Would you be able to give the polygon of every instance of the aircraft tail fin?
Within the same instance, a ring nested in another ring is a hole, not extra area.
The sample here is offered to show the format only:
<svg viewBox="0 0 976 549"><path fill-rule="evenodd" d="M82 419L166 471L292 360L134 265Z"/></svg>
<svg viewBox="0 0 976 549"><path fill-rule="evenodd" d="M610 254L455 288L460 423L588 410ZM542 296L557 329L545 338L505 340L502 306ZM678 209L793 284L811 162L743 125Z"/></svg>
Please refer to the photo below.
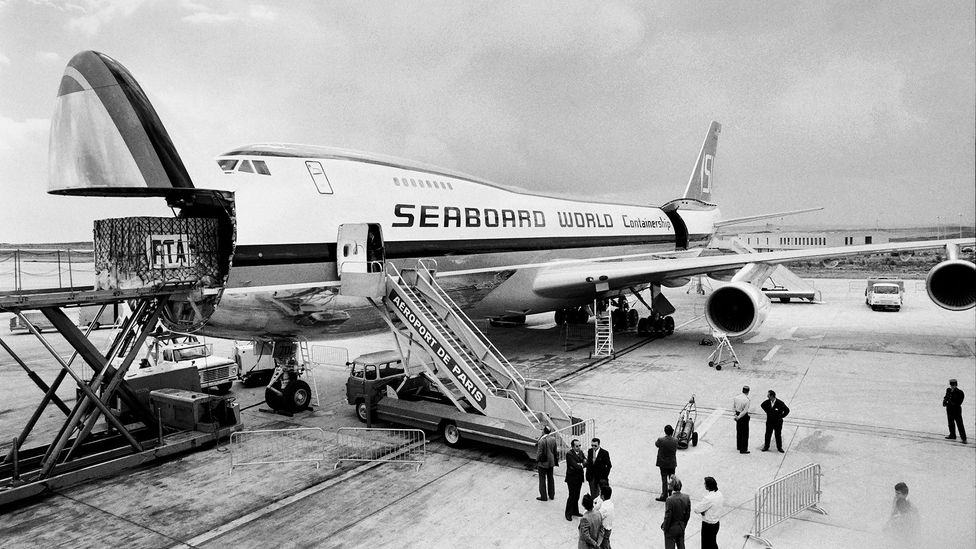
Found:
<svg viewBox="0 0 976 549"><path fill-rule="evenodd" d="M714 159L717 149L718 136L721 130L721 124L716 121L712 121L707 132L684 194L682 198L695 199L708 203L712 203L712 196L713 187L712 183Z"/></svg>
<svg viewBox="0 0 976 549"><path fill-rule="evenodd" d="M143 90L125 67L107 55L93 51L84 51L74 56L67 65L58 91L56 109L51 121L48 192L52 194L110 196L158 196L170 194L175 189L193 189L193 183L168 134Z"/></svg>

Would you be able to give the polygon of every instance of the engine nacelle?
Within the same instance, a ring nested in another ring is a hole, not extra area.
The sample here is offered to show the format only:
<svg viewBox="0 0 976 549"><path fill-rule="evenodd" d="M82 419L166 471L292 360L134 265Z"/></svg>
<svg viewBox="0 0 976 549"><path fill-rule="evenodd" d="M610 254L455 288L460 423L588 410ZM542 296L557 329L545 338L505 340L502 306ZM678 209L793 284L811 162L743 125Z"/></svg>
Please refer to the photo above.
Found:
<svg viewBox="0 0 976 549"><path fill-rule="evenodd" d="M712 328L726 334L730 337L737 337L746 335L758 329L764 322L768 314L770 306L770 300L756 286L743 282L734 282L714 290L707 300L705 306L705 312L706 320Z"/></svg>
<svg viewBox="0 0 976 549"><path fill-rule="evenodd" d="M960 311L973 308L976 303L976 265L968 261L957 259L952 259L942 262L933 267L929 272L926 279L926 289L931 300L939 306L947 310Z"/></svg>

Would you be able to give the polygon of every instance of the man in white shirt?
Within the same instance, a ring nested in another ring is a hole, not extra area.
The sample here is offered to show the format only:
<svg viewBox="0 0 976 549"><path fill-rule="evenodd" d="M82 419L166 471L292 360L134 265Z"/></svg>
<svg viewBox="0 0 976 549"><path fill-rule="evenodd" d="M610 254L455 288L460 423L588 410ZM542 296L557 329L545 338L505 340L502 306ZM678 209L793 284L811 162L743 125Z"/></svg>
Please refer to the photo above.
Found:
<svg viewBox="0 0 976 549"><path fill-rule="evenodd" d="M611 501L612 489L609 485L602 485L600 491L600 502L598 511L602 517L605 533L601 549L611 549L610 542L611 533L614 523L614 518L615 514L613 501Z"/></svg>
<svg viewBox="0 0 976 549"><path fill-rule="evenodd" d="M748 395L750 390L749 386L743 386L741 394L737 395L733 400L734 418L736 422L736 443L738 451L742 454L749 454L748 443L750 414L749 412L751 403Z"/></svg>
<svg viewBox="0 0 976 549"><path fill-rule="evenodd" d="M702 549L718 549L716 538L720 527L719 518L721 512L724 505L724 497L718 489L717 483L714 478L709 476L704 478L704 483L706 490L706 494L701 501L694 507L694 511L702 515L701 545Z"/></svg>

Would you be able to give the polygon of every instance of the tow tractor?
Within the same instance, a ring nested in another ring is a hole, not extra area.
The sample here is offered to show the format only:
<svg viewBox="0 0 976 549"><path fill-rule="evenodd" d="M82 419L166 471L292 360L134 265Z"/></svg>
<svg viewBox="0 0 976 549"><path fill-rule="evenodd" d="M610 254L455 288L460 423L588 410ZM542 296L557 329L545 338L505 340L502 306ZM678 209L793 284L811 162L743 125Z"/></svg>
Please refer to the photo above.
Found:
<svg viewBox="0 0 976 549"><path fill-rule="evenodd" d="M678 441L678 449L688 449L689 443L693 446L697 446L698 440L698 433L695 429L695 425L697 421L697 408L695 402L695 397L693 394L688 402L679 413L675 428L675 435Z"/></svg>

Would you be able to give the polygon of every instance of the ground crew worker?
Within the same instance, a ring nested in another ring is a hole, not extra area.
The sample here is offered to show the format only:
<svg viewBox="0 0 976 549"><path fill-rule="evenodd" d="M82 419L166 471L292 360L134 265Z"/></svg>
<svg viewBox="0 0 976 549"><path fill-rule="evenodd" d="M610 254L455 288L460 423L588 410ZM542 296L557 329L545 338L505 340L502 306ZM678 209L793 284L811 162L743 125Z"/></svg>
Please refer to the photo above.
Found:
<svg viewBox="0 0 976 549"><path fill-rule="evenodd" d="M946 393L943 400L943 405L946 409L949 435L944 438L952 440L956 439L956 428L958 425L959 436L963 444L967 443L967 438L964 426L963 427L961 405L964 400L964 392L957 388L957 379L950 379L949 382L950 387L946 388Z"/></svg>
<svg viewBox="0 0 976 549"><path fill-rule="evenodd" d="M737 395L733 400L734 417L736 422L736 444L738 451L742 454L749 454L748 443L749 434L750 408L751 402L749 396L750 389L749 386L743 386L741 394Z"/></svg>

